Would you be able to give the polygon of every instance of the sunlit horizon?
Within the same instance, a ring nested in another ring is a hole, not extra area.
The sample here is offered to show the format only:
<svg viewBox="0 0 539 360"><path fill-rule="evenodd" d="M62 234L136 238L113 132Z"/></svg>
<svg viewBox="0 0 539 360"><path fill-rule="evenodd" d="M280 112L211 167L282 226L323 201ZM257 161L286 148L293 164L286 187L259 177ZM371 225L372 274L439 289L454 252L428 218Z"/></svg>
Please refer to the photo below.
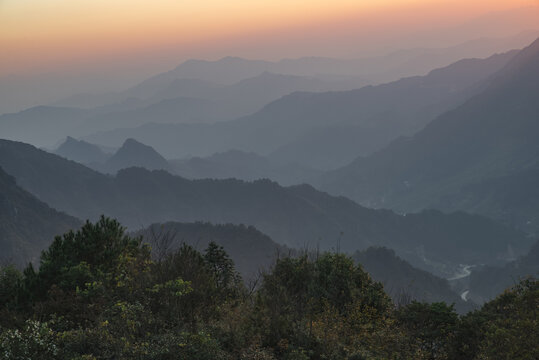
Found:
<svg viewBox="0 0 539 360"><path fill-rule="evenodd" d="M293 3L280 0L253 2L212 0L208 2L185 1L181 3L165 0L149 3L120 0L110 1L78 1L54 0L46 2L5 0L0 3L0 48L4 49L1 64L0 75L52 71L65 68L124 61L129 58L139 56L148 58L142 60L161 68L189 58L217 59L226 56L236 56L275 60L288 57L319 56L357 57L410 47L418 47L420 43L407 43L407 38L425 31L442 31L489 13L537 5L537 1L465 1L391 0L362 2L343 0L330 2L301 0ZM477 37L509 35L506 28L497 33L493 30L478 29ZM514 34L524 29L529 20L524 18L521 25L516 18ZM455 44L460 40L456 37L446 42ZM426 41L426 46L433 46Z"/></svg>

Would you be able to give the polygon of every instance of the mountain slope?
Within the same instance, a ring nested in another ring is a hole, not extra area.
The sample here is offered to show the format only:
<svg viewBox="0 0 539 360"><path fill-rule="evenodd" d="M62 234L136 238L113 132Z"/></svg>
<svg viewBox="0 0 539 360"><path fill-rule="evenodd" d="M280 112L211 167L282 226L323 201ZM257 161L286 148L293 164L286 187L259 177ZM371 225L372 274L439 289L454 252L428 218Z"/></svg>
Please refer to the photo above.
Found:
<svg viewBox="0 0 539 360"><path fill-rule="evenodd" d="M68 136L65 141L53 152L56 154L70 160L78 162L82 164L101 163L106 161L110 156L102 151L98 146L84 141L78 140Z"/></svg>
<svg viewBox="0 0 539 360"><path fill-rule="evenodd" d="M356 90L319 93L293 93L269 104L256 113L236 120L212 125L154 125L141 128L117 130L93 135L86 138L91 142L106 145L111 145L122 141L127 137L132 137L153 146L168 157L180 158L189 155L205 156L233 148L265 155L271 154L273 160L280 162L295 162L317 168L343 165L360 154L368 154L382 147L398 136L414 133L436 116L460 104L481 89L480 83L502 67L514 56L515 51L481 60L475 59L463 60L445 68L433 71L427 75L408 78L383 85L366 87Z"/></svg>
<svg viewBox="0 0 539 360"><path fill-rule="evenodd" d="M384 290L394 299L395 303L406 302L413 300L430 303L437 302L455 303L458 312L466 312L474 308L474 304L465 302L452 290L447 280L438 277L428 272L415 268L408 263L397 256L394 251L386 248L371 247L363 251L354 253L352 256L354 260L361 264L364 269L372 276L375 281L381 282L384 286Z"/></svg>
<svg viewBox="0 0 539 360"><path fill-rule="evenodd" d="M466 200L457 198L464 187L498 177L506 176L537 167L539 158L539 120L539 39L517 55L511 62L492 78L485 90L459 107L442 115L413 137L398 140L383 150L367 158L359 158L351 164L327 175L322 181L322 188L337 194L344 194L368 206L393 208L403 211L412 211L441 204L445 202L459 203ZM469 204L464 210L474 209L474 204ZM505 214L502 218L509 220L510 214ZM529 188L530 193L534 193L533 188Z"/></svg>
<svg viewBox="0 0 539 360"><path fill-rule="evenodd" d="M522 254L531 243L523 234L484 218L460 213L448 215L433 211L402 216L386 210L373 210L362 207L347 199L330 196L306 185L285 188L271 181L263 180L250 183L237 180L187 180L162 171L150 171L140 168L123 169L114 177L102 175L83 166L24 144L0 140L0 165L14 175L22 186L57 209L68 212L84 219L95 219L101 214L115 217L132 229L156 222L175 221L188 222L201 221L252 225L279 243L298 248L319 246L323 249L338 247L345 251L353 251L375 245L393 248L405 259L415 265L450 276L459 264L496 263L502 261L514 252Z"/></svg>
<svg viewBox="0 0 539 360"><path fill-rule="evenodd" d="M76 132L76 128L90 115L90 111L80 109L43 106L38 106L17 113L0 115L0 133L2 138L18 141L22 141L33 144L37 146L50 146L56 143L71 133Z"/></svg>
<svg viewBox="0 0 539 360"><path fill-rule="evenodd" d="M271 179L283 185L288 185L304 183L309 179L317 177L321 172L294 164L280 165L254 153L249 153L236 150L231 150L221 153L217 153L207 157L195 157L184 160L171 160L170 162L174 169L174 173L185 178L194 179L210 178L215 179L225 179L232 178L250 181L261 179Z"/></svg>
<svg viewBox="0 0 539 360"><path fill-rule="evenodd" d="M465 209L470 212L482 214L489 217L502 220L509 224L513 224L530 234L537 236L539 232L539 207L537 203L539 196L539 167L512 172L508 175L492 177L482 181L465 185L456 193L441 197L434 203L433 207L452 211L458 209Z"/></svg>
<svg viewBox="0 0 539 360"><path fill-rule="evenodd" d="M37 146L54 147L67 136L78 137L101 131L109 131L114 129L139 126L150 122L159 123L200 123L230 120L253 113L268 103L295 91L326 91L334 89L349 89L351 85L342 85L338 82L323 81L315 78L268 73L256 74L256 76L228 85L219 85L196 79L178 79L173 77L165 79L159 86L140 92L134 89L118 93L73 96L52 106L39 106L15 113L0 115L0 132L5 139L29 142Z"/></svg>
<svg viewBox="0 0 539 360"><path fill-rule="evenodd" d="M112 155L102 166L98 166L105 172L110 173L115 173L122 169L133 167L140 167L151 170L165 170L170 168L169 162L151 147L143 144L133 139L127 139L114 155Z"/></svg>
<svg viewBox="0 0 539 360"><path fill-rule="evenodd" d="M63 213L55 211L18 186L13 178L7 174L0 167L0 262L13 262L19 265L23 265L28 262L36 260L39 256L40 252L50 244L56 235L60 235L69 230L77 228L81 225L80 221Z"/></svg>
<svg viewBox="0 0 539 360"><path fill-rule="evenodd" d="M113 179L73 161L68 160L56 155L39 150L32 146L24 143L5 140L0 140L0 166L8 173L16 178L17 184L50 206L56 209L78 217L85 220L89 218L96 219L101 214L112 215L103 210L103 203L111 205L122 200L112 187ZM85 208L85 212L78 211L81 208Z"/></svg>
<svg viewBox="0 0 539 360"><path fill-rule="evenodd" d="M168 83L172 79L194 79L221 84L230 84L268 72L290 75L311 77L315 76L325 79L337 79L359 77L367 78L370 83L382 83L405 77L424 74L433 69L443 67L464 58L486 57L494 53L503 52L524 46L535 37L538 31L531 31L515 35L505 39L483 38L473 40L447 48L418 48L402 50L380 56L351 59L340 59L324 57L306 57L276 61L252 60L230 56L214 61L191 59L181 64L174 69L154 76L131 89L133 96L142 97L152 93L164 83Z"/></svg>
<svg viewBox="0 0 539 360"><path fill-rule="evenodd" d="M530 250L527 254L512 262L502 267L496 267L486 266L475 271L470 275L469 284L470 293L469 298L479 301L486 301L495 297L506 289L512 286L521 279L529 277L539 277L539 240Z"/></svg>

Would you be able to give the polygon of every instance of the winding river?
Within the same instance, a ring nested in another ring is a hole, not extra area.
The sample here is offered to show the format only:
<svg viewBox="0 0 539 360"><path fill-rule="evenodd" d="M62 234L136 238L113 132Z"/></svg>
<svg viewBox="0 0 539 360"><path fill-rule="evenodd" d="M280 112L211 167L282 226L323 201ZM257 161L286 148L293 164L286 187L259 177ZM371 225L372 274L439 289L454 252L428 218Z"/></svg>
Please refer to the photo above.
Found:
<svg viewBox="0 0 539 360"><path fill-rule="evenodd" d="M472 272L471 269L476 265L461 265L461 269L451 278L447 279L450 281L457 280L470 276Z"/></svg>
<svg viewBox="0 0 539 360"><path fill-rule="evenodd" d="M472 271L471 269L476 265L460 265L460 269L456 272L454 276L448 279L450 281L459 280L467 277L471 275ZM464 290L460 295L461 299L465 302L469 300L467 298L470 291L471 290Z"/></svg>
<svg viewBox="0 0 539 360"><path fill-rule="evenodd" d="M467 298L469 291L470 290L465 290L467 291L462 292L460 296L463 301L467 302Z"/></svg>

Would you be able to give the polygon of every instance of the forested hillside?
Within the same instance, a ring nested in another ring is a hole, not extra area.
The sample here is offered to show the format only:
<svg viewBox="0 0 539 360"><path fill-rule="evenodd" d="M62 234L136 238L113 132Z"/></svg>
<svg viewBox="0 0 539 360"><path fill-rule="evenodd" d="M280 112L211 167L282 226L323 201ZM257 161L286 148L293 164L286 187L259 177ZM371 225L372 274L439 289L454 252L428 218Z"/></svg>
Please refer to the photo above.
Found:
<svg viewBox="0 0 539 360"><path fill-rule="evenodd" d="M53 207L83 219L96 219L102 214L116 217L132 230L137 230L157 222L175 221L186 222L200 221L252 225L280 244L298 248L340 249L344 251L355 251L374 245L391 247L412 264L449 277L459 264L494 263L502 262L514 253L524 254L533 242L522 233L488 219L463 213L445 214L438 211L428 211L404 216L385 210L374 210L363 207L345 198L330 196L307 185L284 187L268 180L249 182L234 180L189 180L161 171L150 171L140 168L131 168L120 171L115 177L103 175L78 164L21 143L0 140L0 165L16 178L20 185Z"/></svg>
<svg viewBox="0 0 539 360"><path fill-rule="evenodd" d="M22 264L37 260L41 251L47 247L55 236L80 225L80 220L54 210L18 186L15 179L4 172L0 166L0 264L12 262Z"/></svg>
<svg viewBox="0 0 539 360"><path fill-rule="evenodd" d="M0 1L0 360L539 360L539 0L376 0L294 1L280 0Z"/></svg>
<svg viewBox="0 0 539 360"><path fill-rule="evenodd" d="M0 267L0 352L5 360L26 359L149 359L222 360L357 359L534 359L539 355L536 316L539 287L537 280L523 281L477 311L459 318L450 304L413 302L396 308L380 283L374 282L361 266L345 255L325 252L312 257L282 258L263 276L256 288L245 288L228 254L212 241L202 253L185 244L158 260L152 260L149 247L138 237L129 237L117 221L101 218L96 224L87 223L78 231L59 236L41 256L39 269L30 265L22 273L12 267Z"/></svg>

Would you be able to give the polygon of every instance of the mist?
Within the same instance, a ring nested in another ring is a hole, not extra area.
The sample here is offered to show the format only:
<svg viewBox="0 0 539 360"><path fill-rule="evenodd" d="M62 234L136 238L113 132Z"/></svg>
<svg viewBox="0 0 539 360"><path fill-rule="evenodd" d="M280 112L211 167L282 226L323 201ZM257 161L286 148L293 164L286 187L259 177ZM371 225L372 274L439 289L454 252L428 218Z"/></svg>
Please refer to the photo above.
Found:
<svg viewBox="0 0 539 360"><path fill-rule="evenodd" d="M0 353L3 359L181 359L220 360L539 359L536 317L539 295L539 4L525 0L473 1L388 0L206 1L24 1L0 0Z"/></svg>

